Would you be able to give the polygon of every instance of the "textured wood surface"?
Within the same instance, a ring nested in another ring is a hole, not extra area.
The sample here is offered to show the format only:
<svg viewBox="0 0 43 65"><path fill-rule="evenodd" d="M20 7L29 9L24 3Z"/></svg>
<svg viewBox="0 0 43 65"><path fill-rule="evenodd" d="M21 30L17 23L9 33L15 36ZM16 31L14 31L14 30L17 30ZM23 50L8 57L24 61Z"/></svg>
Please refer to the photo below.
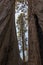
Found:
<svg viewBox="0 0 43 65"><path fill-rule="evenodd" d="M1 0L0 3L0 65L17 65L19 60L19 58L18 60L19 56L18 52L19 54L18 47L16 34L15 23L14 24L15 20L14 18L16 17L14 17L15 13L14 10L15 12L14 8L15 10L15 1L13 0Z"/></svg>
<svg viewBox="0 0 43 65"><path fill-rule="evenodd" d="M29 65L43 65L43 0L29 0ZM37 16L37 17L35 21L34 14L38 15ZM38 21L37 19L38 17Z"/></svg>

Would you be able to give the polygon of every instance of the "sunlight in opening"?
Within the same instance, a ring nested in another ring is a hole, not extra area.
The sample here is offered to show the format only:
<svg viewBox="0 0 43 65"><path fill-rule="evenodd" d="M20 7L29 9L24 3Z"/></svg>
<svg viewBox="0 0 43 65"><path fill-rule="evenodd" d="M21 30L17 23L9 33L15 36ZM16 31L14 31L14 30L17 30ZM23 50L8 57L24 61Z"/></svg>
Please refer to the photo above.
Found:
<svg viewBox="0 0 43 65"><path fill-rule="evenodd" d="M20 54L21 59L23 60L23 53L24 53L25 59L25 61L28 61L28 2L26 1L21 2L17 1L16 0L15 7L15 20L16 26L17 36L19 48ZM23 51L24 49L24 52Z"/></svg>

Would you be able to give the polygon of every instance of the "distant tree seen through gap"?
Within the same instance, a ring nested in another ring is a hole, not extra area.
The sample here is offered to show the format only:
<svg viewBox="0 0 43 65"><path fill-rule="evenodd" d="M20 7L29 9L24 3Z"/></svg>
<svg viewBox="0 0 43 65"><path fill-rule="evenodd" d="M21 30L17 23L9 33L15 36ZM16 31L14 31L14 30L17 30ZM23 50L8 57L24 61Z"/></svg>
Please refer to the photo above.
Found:
<svg viewBox="0 0 43 65"><path fill-rule="evenodd" d="M20 1L22 0L16 0L15 7L15 19L16 29L17 35L18 43L20 54L21 59L24 61L28 61L28 2L29 1L25 0Z"/></svg>

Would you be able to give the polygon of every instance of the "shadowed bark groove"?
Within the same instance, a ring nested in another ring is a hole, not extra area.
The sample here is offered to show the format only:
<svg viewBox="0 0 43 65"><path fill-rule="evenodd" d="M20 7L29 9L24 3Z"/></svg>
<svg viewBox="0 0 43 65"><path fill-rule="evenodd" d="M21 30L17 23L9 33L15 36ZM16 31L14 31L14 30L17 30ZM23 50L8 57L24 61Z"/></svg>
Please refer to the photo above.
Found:
<svg viewBox="0 0 43 65"><path fill-rule="evenodd" d="M36 14L34 14L35 22L37 30L37 32L39 43L40 50L41 60L42 65L43 65L43 32L40 26L38 18Z"/></svg>

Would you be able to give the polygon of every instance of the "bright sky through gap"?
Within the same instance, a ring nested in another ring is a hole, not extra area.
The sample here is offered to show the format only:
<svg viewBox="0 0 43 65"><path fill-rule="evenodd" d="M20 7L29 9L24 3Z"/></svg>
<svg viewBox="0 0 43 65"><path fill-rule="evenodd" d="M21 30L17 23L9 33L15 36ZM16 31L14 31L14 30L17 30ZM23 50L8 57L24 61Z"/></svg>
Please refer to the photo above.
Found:
<svg viewBox="0 0 43 65"><path fill-rule="evenodd" d="M17 22L18 16L22 13L24 12L26 16L28 13L27 14L28 9L28 6L24 3L26 2L23 3L17 2L18 9L15 9L15 24ZM28 60L28 56L26 56L27 55L27 51L25 51L25 54L26 58L26 62ZM20 55L23 60L23 52L21 50ZM25 35L28 39L28 31L27 31ZM20 44L19 46L19 50L21 48ZM16 28L16 31L18 31L18 28ZM28 40L26 43L28 44ZM28 30L28 28L26 29ZM22 11L23 9L23 12Z"/></svg>

